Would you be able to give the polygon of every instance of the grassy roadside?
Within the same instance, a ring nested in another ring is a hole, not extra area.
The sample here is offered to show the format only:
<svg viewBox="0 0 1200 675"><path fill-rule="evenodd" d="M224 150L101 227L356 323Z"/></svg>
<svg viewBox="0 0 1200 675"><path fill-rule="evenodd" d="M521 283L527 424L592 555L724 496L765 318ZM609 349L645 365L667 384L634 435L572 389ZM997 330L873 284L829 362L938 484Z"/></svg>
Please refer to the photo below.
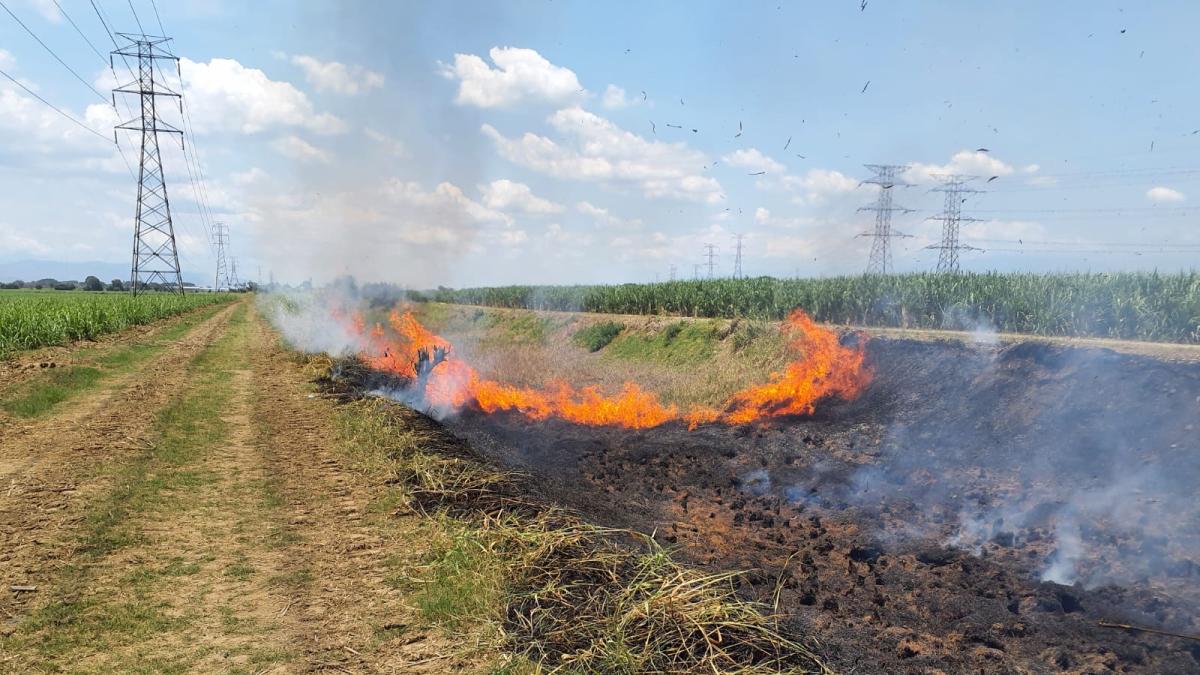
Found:
<svg viewBox="0 0 1200 675"><path fill-rule="evenodd" d="M82 354L77 362L65 367L41 370L31 379L0 391L0 407L13 416L27 418L42 416L53 410L55 406L79 394L97 387L113 376L130 372L142 363L160 353L192 329L226 307L221 304L199 309L184 315L145 340L108 345Z"/></svg>
<svg viewBox="0 0 1200 675"><path fill-rule="evenodd" d="M497 471L476 460L458 441L427 419L397 404L368 398L342 407L338 421L344 451L360 473L386 478L393 488L378 495L372 510L382 514L421 513L420 536L426 547L423 553L396 552L388 581L407 593L421 621L452 636L462 649L491 657L493 672L516 673L566 672L741 672L823 672L823 667L805 645L787 637L764 609L736 598L733 574L710 575L679 565L651 539L632 533L595 528L556 508L530 499L521 477Z"/></svg>
<svg viewBox="0 0 1200 675"><path fill-rule="evenodd" d="M167 655L154 653L153 647L168 635L186 633L200 617L192 610L180 610L164 600L162 592L181 578L198 573L203 562L182 558L122 560L123 555L147 543L146 522L165 523L196 507L194 495L197 488L220 479L201 465L205 455L227 439L229 428L221 413L233 394L231 370L237 365L246 328L246 307L236 308L226 334L189 362L186 391L158 414L147 449L129 461L107 468L114 487L84 509L85 516L77 529L76 555L58 571L47 599L19 624L15 632L0 642L3 652L20 656L28 670L86 672L183 672L204 655L183 649Z"/></svg>

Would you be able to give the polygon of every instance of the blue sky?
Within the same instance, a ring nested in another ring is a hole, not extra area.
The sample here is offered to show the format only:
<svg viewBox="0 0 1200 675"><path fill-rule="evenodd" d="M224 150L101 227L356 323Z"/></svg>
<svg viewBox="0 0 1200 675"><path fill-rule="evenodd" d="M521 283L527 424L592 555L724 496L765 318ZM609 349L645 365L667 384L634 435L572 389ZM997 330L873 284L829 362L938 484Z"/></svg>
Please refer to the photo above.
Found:
<svg viewBox="0 0 1200 675"><path fill-rule="evenodd" d="M1200 20L1195 3L890 2L766 3L321 3L158 0L161 19L180 57L210 217L201 216L181 153L162 141L185 271L198 280L211 275L210 220L229 224L243 277L272 272L279 280L326 279L341 273L411 285L633 281L691 277L707 242L719 247L717 274L732 273L733 232L745 233L747 274L824 275L861 272L866 263L871 214L856 210L876 198L863 163L907 163L910 188L896 188L896 201L914 212L896 215L893 227L914 237L895 242L897 271L932 269L941 197L929 191L938 172L972 173L983 192L964 202L963 240L985 250L962 254L965 270L1192 269L1200 257L1200 133L1200 94L1193 85L1200 49L1190 33ZM135 184L115 150L0 78L0 261L43 259L125 261L130 247ZM117 114L0 11L0 68L107 138ZM50 0L4 0L8 8L103 95L113 86L108 69ZM67 15L105 56L112 45L88 1L59 0ZM98 1L114 30L137 31L128 2ZM132 1L145 29L158 32L150 0Z"/></svg>

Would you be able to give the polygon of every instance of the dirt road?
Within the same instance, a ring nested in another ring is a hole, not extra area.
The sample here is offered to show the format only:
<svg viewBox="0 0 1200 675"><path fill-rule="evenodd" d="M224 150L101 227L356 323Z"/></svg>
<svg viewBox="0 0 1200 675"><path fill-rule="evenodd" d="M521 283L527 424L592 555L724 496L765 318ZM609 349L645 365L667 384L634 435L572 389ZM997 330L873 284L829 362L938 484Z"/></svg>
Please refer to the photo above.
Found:
<svg viewBox="0 0 1200 675"><path fill-rule="evenodd" d="M443 672L443 638L410 627L411 612L389 579L397 550L415 554L412 518L397 517L373 502L373 484L348 466L340 449L334 405L311 393L301 362L284 350L248 300L218 311L153 356L35 419L4 424L0 437L0 672Z"/></svg>

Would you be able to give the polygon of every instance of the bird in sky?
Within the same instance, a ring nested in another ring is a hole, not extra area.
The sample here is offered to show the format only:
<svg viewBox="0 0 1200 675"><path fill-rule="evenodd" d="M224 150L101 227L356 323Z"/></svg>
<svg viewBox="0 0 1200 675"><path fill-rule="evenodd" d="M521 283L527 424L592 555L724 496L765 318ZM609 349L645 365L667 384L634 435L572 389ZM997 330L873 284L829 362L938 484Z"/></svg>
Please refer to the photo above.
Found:
<svg viewBox="0 0 1200 675"><path fill-rule="evenodd" d="M789 136L785 145L783 149L787 150L793 138Z"/></svg>
<svg viewBox="0 0 1200 675"><path fill-rule="evenodd" d="M864 85L860 93L865 93L871 82L869 79Z"/></svg>
<svg viewBox="0 0 1200 675"><path fill-rule="evenodd" d="M767 173L764 169L764 171L761 171L747 174L750 176L758 176L766 174Z"/></svg>

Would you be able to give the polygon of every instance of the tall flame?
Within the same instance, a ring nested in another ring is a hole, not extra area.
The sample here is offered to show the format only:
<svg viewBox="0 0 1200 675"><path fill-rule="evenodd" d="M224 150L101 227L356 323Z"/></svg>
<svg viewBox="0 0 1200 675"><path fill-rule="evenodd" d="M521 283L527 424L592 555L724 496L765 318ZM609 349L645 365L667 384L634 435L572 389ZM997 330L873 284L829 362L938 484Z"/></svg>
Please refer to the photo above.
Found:
<svg viewBox="0 0 1200 675"><path fill-rule="evenodd" d="M849 347L841 345L835 333L819 326L799 308L785 320L783 329L788 338L788 349L793 358L782 373L772 373L767 383L736 392L722 408L697 406L681 412L677 406L663 404L653 392L647 391L634 382L626 382L618 394L606 395L596 387L574 388L565 382L556 382L543 389L520 387L482 378L473 367L451 355L430 373L423 396L428 403L440 409L458 410L469 407L488 413L512 410L537 421L555 417L579 424L642 429L680 420L692 428L708 423L741 424L776 416L813 414L817 402L830 396L853 401L871 381L871 371L865 367L865 346ZM419 350L451 349L450 343L421 325L409 310L389 313L390 334L378 323L367 333L361 314L349 316L349 329L362 338L362 358L369 367L414 379Z"/></svg>

